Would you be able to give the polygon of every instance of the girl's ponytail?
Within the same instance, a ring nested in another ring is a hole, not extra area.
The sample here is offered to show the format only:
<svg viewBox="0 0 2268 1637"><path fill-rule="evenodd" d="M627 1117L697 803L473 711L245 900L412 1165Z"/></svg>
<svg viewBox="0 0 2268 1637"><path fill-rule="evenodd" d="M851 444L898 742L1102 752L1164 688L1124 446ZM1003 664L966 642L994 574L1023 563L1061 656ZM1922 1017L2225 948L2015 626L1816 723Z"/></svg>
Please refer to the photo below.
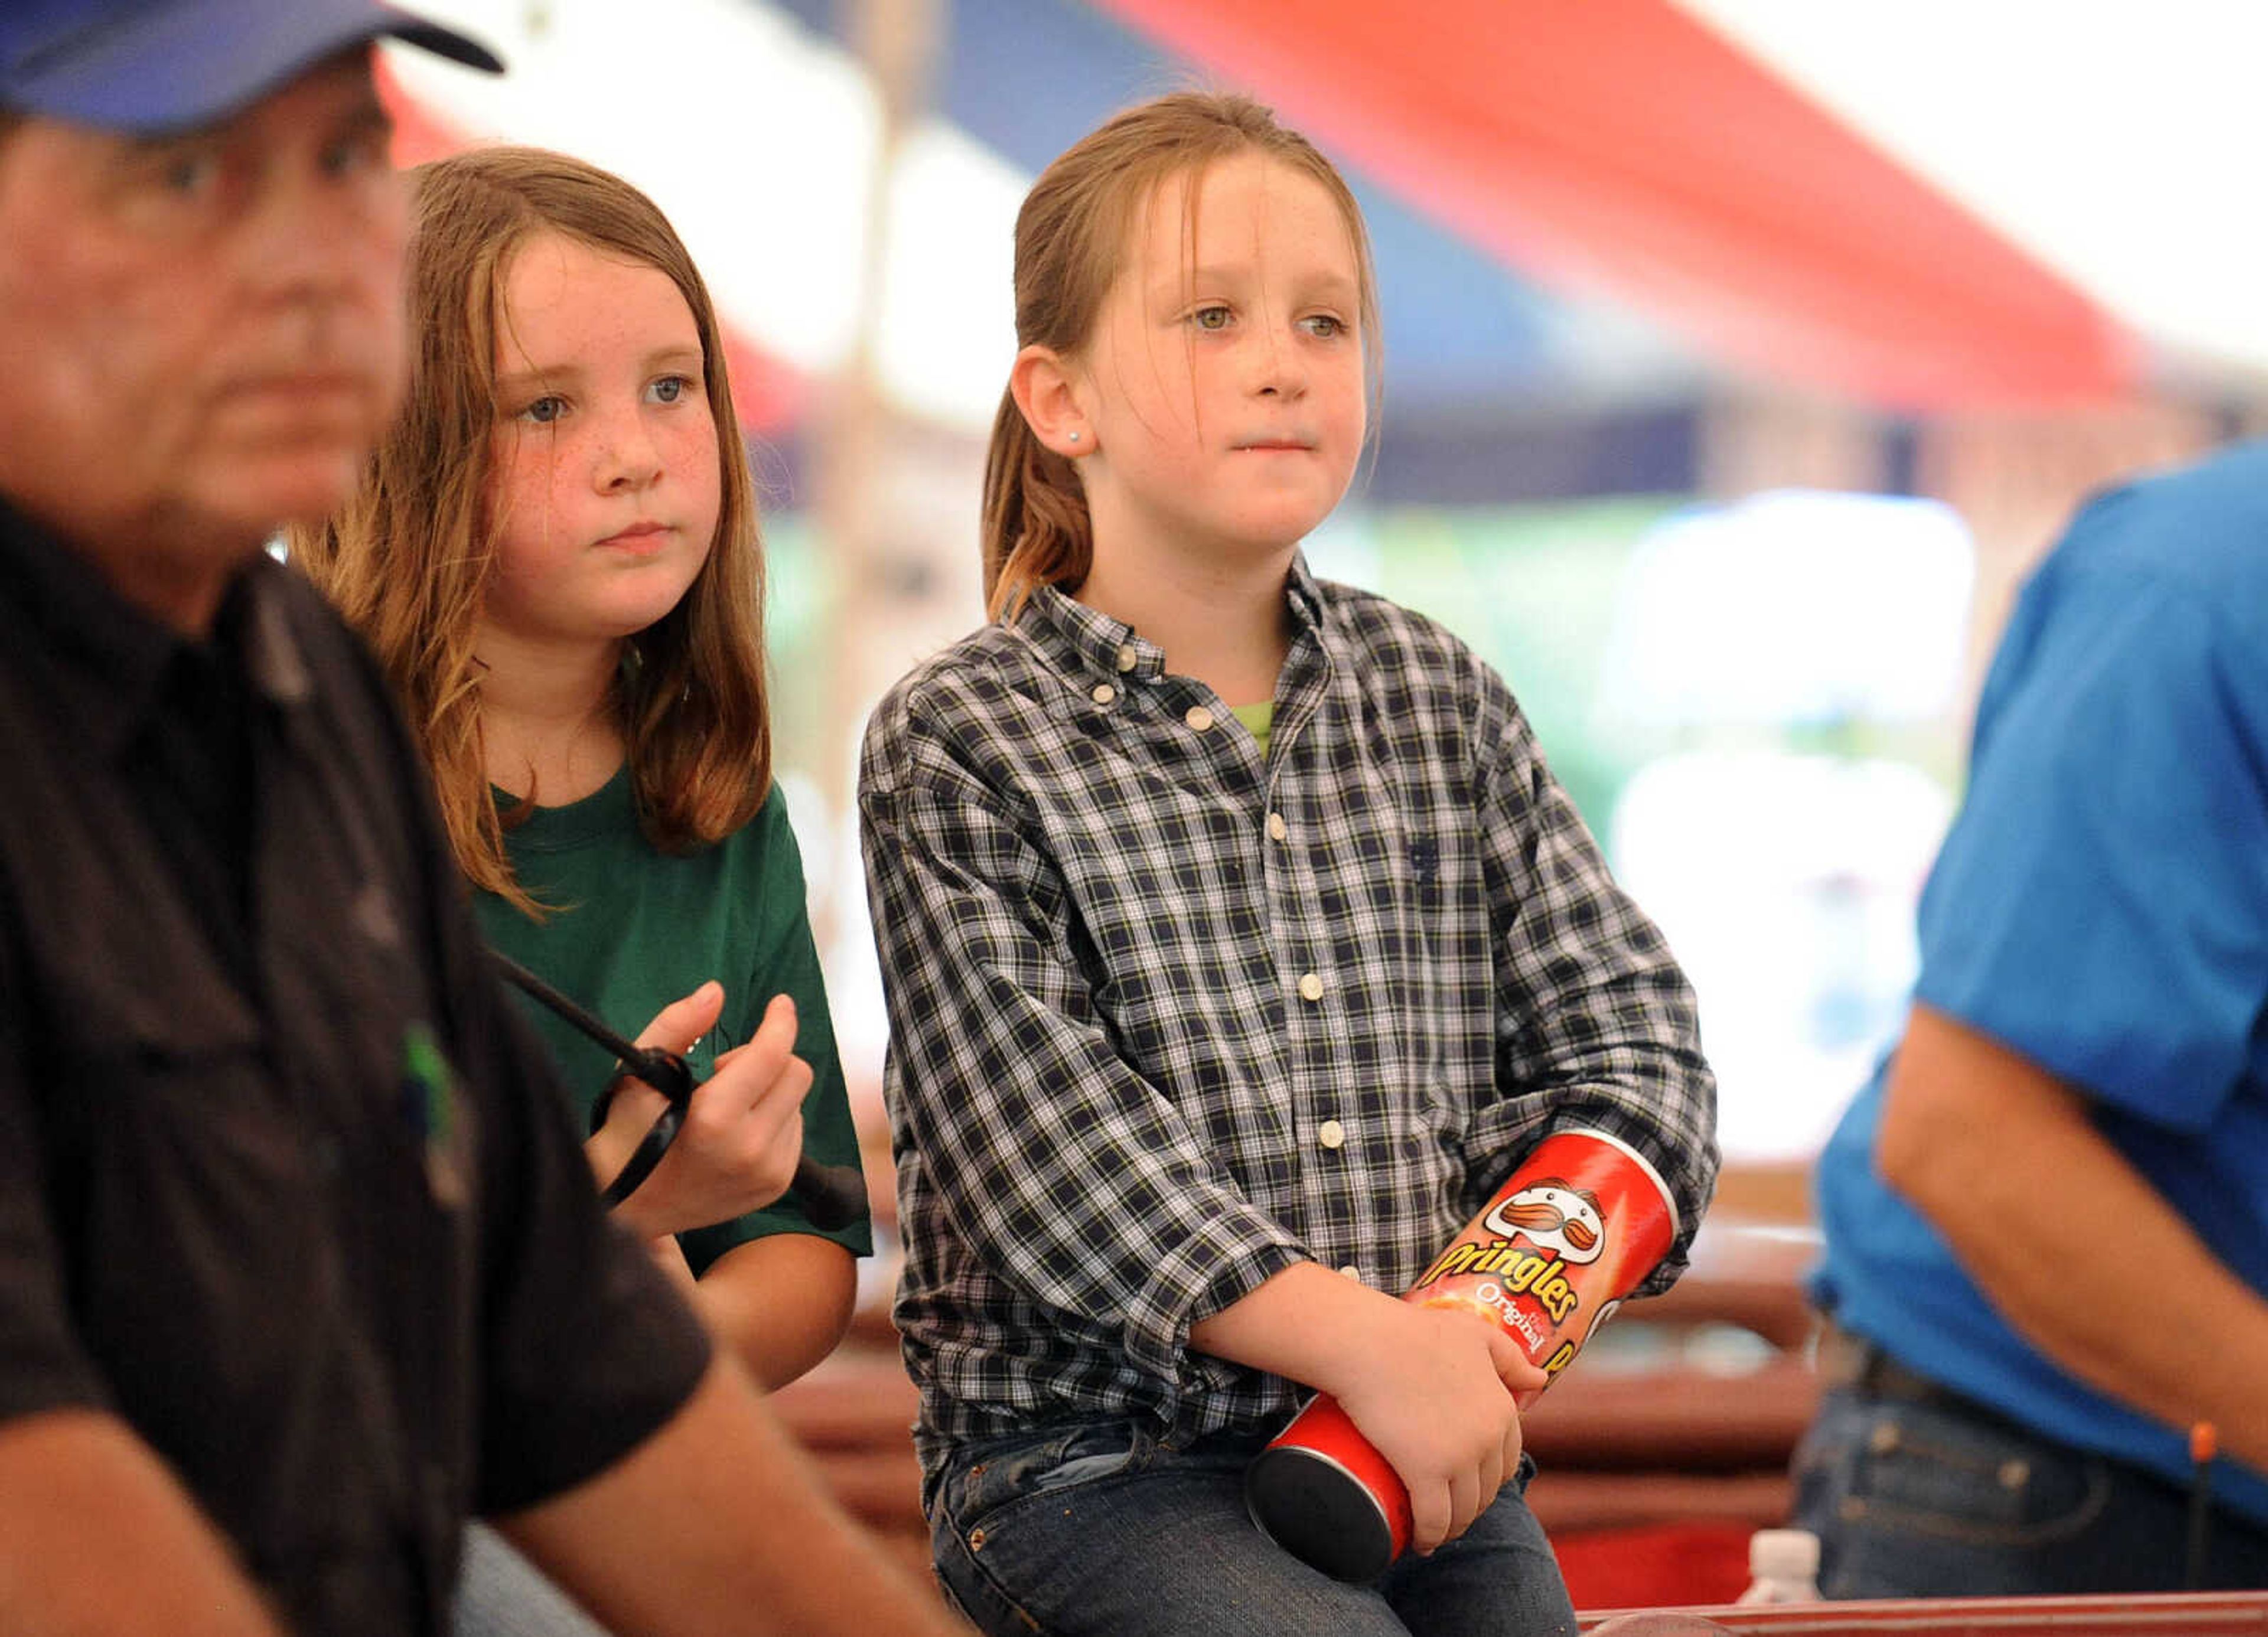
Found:
<svg viewBox="0 0 2268 1637"><path fill-rule="evenodd" d="M983 576L988 618L1012 620L1034 591L1046 584L1075 585L1086 578L1092 562L1092 530L1086 499L1072 462L1045 447L1026 422L1011 392L1004 392L990 439L983 499Z"/></svg>

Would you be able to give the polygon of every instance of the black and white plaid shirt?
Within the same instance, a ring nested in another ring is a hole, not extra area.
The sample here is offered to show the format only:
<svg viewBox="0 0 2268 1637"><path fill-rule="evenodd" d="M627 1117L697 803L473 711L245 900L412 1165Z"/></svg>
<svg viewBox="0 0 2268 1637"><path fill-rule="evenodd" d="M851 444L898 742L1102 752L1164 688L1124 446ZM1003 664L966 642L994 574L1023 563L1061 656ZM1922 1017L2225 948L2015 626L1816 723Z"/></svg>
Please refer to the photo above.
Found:
<svg viewBox="0 0 2268 1637"><path fill-rule="evenodd" d="M1278 686L1270 756L1204 684L1165 672L1160 649L1053 589L923 664L891 690L867 728L861 776L862 833L893 1035L886 1075L907 1259L895 1315L924 1405L918 1441L932 1471L954 1442L1056 1421L1149 1416L1175 1440L1281 1418L1304 1396L1292 1384L1188 1348L1189 1327L1305 1258L1398 1294L1535 1142L1566 1125L1606 1128L1646 1155L1671 1186L1688 1239L1715 1178L1714 1083L1700 1053L1691 993L1652 923L1618 891L1502 679L1440 626L1371 594L1314 579L1299 562L1287 588L1296 631ZM1646 1288L1663 1288L1683 1265L1683 1239Z"/></svg>

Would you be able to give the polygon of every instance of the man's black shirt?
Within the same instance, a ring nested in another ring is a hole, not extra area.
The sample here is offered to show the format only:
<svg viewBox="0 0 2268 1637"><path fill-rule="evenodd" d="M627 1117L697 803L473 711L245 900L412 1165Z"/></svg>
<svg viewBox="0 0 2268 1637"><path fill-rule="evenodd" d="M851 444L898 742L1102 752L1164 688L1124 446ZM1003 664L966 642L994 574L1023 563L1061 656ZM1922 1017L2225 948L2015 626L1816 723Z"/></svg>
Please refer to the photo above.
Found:
<svg viewBox="0 0 2268 1637"><path fill-rule="evenodd" d="M0 1419L79 1406L120 1413L177 1472L298 1630L340 1633L440 1631L464 1516L529 1504L589 1477L640 1442L684 1401L708 1358L700 1328L630 1241L607 1227L549 1068L490 975L411 749L369 658L298 576L261 555L235 580L208 642L183 639L115 595L86 562L0 503Z"/></svg>

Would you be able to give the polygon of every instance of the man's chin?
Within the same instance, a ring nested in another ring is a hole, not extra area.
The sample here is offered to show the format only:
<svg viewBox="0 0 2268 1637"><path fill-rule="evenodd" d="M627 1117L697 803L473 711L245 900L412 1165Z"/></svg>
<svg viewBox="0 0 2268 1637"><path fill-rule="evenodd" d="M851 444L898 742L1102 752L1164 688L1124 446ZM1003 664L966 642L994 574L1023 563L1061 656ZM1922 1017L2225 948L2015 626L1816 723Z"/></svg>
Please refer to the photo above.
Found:
<svg viewBox="0 0 2268 1637"><path fill-rule="evenodd" d="M227 474L217 473L199 486L191 508L209 521L217 544L249 538L256 543L294 523L316 523L333 513L352 496L362 474L362 451L341 448L270 456L234 463Z"/></svg>

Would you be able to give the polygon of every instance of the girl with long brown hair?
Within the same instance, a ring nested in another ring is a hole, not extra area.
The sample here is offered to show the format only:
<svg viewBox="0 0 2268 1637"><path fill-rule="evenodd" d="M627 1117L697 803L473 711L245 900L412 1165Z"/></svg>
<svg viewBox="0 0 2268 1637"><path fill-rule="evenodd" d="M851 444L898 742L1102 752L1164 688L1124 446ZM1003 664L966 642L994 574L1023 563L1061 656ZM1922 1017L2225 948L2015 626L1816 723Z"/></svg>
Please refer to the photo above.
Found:
<svg viewBox="0 0 2268 1637"><path fill-rule="evenodd" d="M821 1234L782 1193L798 1133L815 1156L855 1166L858 1155L806 909L800 863L771 766L762 620L762 567L754 490L707 289L674 232L646 196L608 173L557 153L494 147L415 171L410 297L417 350L405 408L349 504L321 527L292 537L291 554L372 643L431 761L446 826L492 943L615 1024L653 1019L641 1042L682 1051L704 1083L669 1155L617 1212L638 1233L681 1246L703 1306L761 1380L776 1385L822 1357L843 1330L868 1225ZM591 1148L603 1180L653 1117L652 1096L625 1081ZM546 1014L534 1012L586 1111L611 1080L611 1060ZM759 1057L770 1077L749 1085L746 1062Z"/></svg>
<svg viewBox="0 0 2268 1637"><path fill-rule="evenodd" d="M939 1578L976 1622L995 1633L1519 1633L1574 1630L1565 1588L1523 1494L1519 1398L1544 1382L1506 1332L1478 1318L1395 1299L1530 1149L1562 1127L1604 1127L1650 1158L1693 1222L1714 1175L1712 1083L1698 1052L1690 995L1654 929L1617 890L1500 678L1443 628L1377 597L1312 576L1300 547L1346 490L1366 439L1378 346L1372 274L1359 209L1329 162L1249 99L1184 92L1132 108L1070 149L1035 184L1016 226L1017 354L996 425L985 489L983 564L993 621L915 670L874 713L861 767L861 822L893 1035L887 1077L908 1261L895 1314L924 1401L918 1431ZM1419 1552L1365 1586L1329 1582L1256 1533L1244 1513L1242 1469L1311 1388L1331 1392L1408 1485Z"/></svg>
<svg viewBox="0 0 2268 1637"><path fill-rule="evenodd" d="M409 297L416 350L404 408L349 503L323 526L294 535L291 553L369 640L398 692L431 766L446 826L490 943L617 1027L652 1018L637 1042L682 1053L701 1083L665 1156L615 1213L693 1284L696 1303L761 1383L775 1386L808 1369L842 1338L855 1294L853 1257L872 1250L867 1221L822 1231L784 1189L798 1152L855 1168L858 1154L806 907L800 860L772 770L762 629L762 566L755 495L710 295L682 244L651 200L616 177L555 152L493 147L415 171ZM618 1174L659 1113L661 1099L549 1013L531 1009L585 1116L609 1093L588 1149L600 1182ZM539 1582L475 1531L460 1631L586 1628Z"/></svg>

